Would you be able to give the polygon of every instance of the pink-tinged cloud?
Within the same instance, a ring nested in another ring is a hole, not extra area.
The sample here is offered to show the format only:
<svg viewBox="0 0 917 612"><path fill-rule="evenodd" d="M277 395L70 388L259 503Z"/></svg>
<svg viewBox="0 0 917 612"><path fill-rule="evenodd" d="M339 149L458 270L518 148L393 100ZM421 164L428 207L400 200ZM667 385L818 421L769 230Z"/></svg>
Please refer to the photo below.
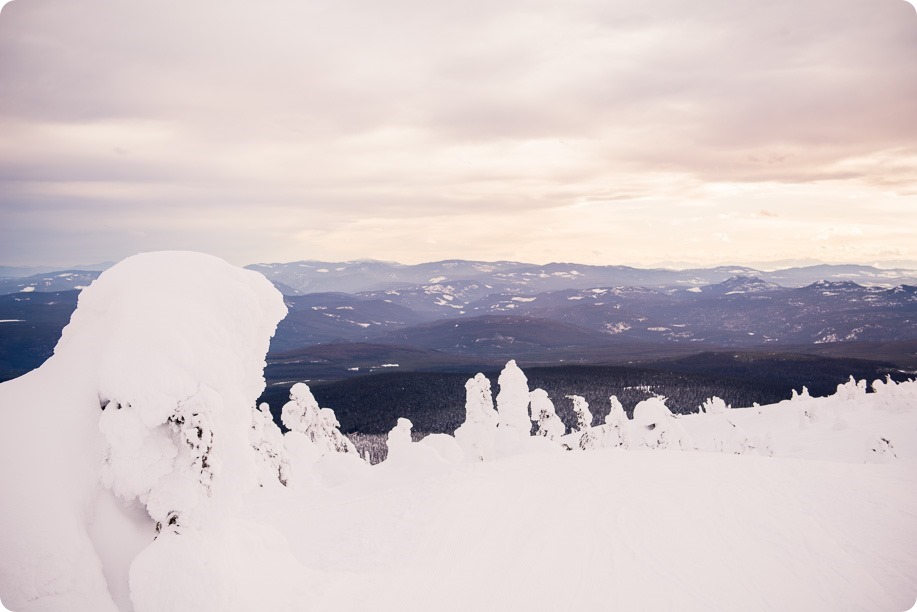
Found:
<svg viewBox="0 0 917 612"><path fill-rule="evenodd" d="M867 260L917 257L908 228L917 227L917 12L903 0L683 1L445 2L350 0L338 3L146 0L112 3L99 0L14 0L0 14L0 263L112 259L140 250L177 247L208 250L241 263L260 260L375 257L408 261L452 257L647 263L663 260L713 262L808 257ZM855 227L860 234L826 232L824 227Z"/></svg>

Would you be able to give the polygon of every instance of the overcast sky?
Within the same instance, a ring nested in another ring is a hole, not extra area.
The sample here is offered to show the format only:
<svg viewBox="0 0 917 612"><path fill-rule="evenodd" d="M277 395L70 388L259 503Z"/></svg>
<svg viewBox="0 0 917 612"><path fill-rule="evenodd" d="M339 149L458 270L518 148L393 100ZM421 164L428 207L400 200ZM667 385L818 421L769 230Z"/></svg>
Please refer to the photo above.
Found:
<svg viewBox="0 0 917 612"><path fill-rule="evenodd" d="M238 264L289 260L379 258L409 263L448 258L647 264L669 261L711 264L809 258L841 262L917 260L917 11L904 0L575 0L553 1L310 0L13 0L0 11L0 264L72 264L117 259L139 251L176 248L207 251Z"/></svg>

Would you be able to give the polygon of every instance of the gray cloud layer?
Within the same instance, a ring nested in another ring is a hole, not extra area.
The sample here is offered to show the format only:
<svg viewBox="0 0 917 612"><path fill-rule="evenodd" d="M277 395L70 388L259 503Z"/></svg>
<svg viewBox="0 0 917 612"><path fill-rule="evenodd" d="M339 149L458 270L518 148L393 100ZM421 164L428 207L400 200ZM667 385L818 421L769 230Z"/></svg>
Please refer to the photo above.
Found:
<svg viewBox="0 0 917 612"><path fill-rule="evenodd" d="M105 259L159 247L209 250L235 261L374 256L409 261L442 257L557 259L610 262L685 259L703 262L798 257L860 260L917 257L908 231L917 227L917 11L903 0L637 2L576 0L571 2L317 2L14 0L0 12L0 256L5 263Z"/></svg>

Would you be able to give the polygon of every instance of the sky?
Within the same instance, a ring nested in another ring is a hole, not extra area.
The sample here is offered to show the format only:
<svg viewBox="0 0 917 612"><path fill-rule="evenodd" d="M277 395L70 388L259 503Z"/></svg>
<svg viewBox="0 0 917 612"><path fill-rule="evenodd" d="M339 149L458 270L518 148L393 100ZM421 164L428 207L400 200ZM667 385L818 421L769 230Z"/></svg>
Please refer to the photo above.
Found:
<svg viewBox="0 0 917 612"><path fill-rule="evenodd" d="M203 250L237 263L373 258L413 263L449 258L645 265L676 263L702 265L812 260L859 263L917 262L917 9L903 0L665 0L465 1L415 0L263 0L12 0L0 9L0 265L55 265L116 260L137 252L166 249Z"/></svg>

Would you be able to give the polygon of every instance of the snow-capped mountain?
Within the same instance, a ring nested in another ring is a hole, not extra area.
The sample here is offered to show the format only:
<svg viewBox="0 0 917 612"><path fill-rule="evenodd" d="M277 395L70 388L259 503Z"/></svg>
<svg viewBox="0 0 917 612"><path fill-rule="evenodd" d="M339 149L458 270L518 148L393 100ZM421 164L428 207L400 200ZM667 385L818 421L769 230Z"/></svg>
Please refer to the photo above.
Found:
<svg viewBox="0 0 917 612"><path fill-rule="evenodd" d="M307 261L284 263L255 264L247 267L262 273L270 280L280 283L298 293L343 291L351 293L458 283L478 283L514 293L534 293L567 289L586 289L595 287L636 286L655 288L696 287L720 283L734 277L751 277L788 287L804 286L820 280L840 281L847 280L863 285L890 287L902 284L917 284L917 271L900 269L885 270L869 266L819 265L766 272L742 266L725 266L703 269L670 270L666 269L644 269L625 266L601 266L570 263L554 263L539 265L520 262L484 262L453 260L412 265L367 260L351 262L331 262Z"/></svg>
<svg viewBox="0 0 917 612"><path fill-rule="evenodd" d="M570 358L568 351L581 350L581 358L607 360L615 355L633 355L635 346L653 346L673 354L720 348L825 346L856 342L893 343L917 339L917 287L905 283L893 287L865 286L849 280L821 279L801 287L785 287L768 280L769 275L735 267L683 272L558 264L537 267L510 262L449 261L410 266L380 262L354 262L336 266L315 262L262 268L284 294L289 311L271 342L273 354L331 342L370 342L413 346L484 358L511 354L548 359ZM8 292L0 300L0 376L8 378L35 368L47 357L76 304L76 292L91 283L98 272L62 271L18 279L0 279L0 290ZM330 284L350 290L296 295L297 287L324 287ZM591 280L623 277L644 285L596 285ZM843 273L886 274L874 268L844 267ZM485 277L468 280L449 279L448 275ZM75 291L72 295L52 293L62 289ZM370 285L385 287L356 291ZM677 285L651 286L663 282Z"/></svg>

